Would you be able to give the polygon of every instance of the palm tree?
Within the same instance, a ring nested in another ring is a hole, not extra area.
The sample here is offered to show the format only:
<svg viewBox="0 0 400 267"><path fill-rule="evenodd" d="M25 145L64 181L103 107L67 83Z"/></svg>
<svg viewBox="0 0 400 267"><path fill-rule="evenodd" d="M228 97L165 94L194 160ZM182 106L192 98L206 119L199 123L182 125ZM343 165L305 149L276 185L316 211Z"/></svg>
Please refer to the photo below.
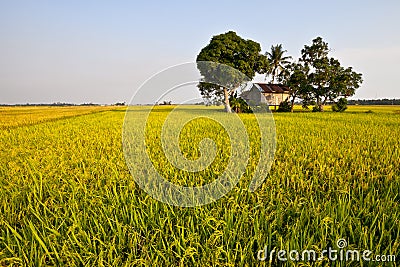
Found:
<svg viewBox="0 0 400 267"><path fill-rule="evenodd" d="M282 45L283 44L281 44L274 46L273 44L271 47L271 52L267 52L264 54L268 57L270 64L271 68L269 72L266 74L270 74L272 77L272 83L276 82L275 81L275 78L283 71L286 65L290 63L291 56L284 56L284 53L288 52L286 51L288 50L283 50Z"/></svg>

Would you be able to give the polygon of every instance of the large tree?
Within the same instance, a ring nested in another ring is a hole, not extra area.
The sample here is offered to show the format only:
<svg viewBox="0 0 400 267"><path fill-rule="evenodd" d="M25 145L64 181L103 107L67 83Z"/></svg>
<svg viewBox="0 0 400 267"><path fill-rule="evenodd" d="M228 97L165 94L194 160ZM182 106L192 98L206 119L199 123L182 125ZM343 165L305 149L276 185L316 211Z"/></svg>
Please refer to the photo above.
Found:
<svg viewBox="0 0 400 267"><path fill-rule="evenodd" d="M270 64L270 68L268 72L266 73L272 76L272 83L274 83L276 78L281 72L285 70L285 68L290 62L291 56L284 56L284 54L288 51L283 49L281 44L278 45L273 45L271 46L271 50L270 52L266 52L265 54L268 58Z"/></svg>
<svg viewBox="0 0 400 267"><path fill-rule="evenodd" d="M354 95L357 88L359 88L362 82L362 74L354 72L351 67L345 68L341 66L339 61L333 58L328 55L330 51L328 45L321 37L317 37L312 42L311 46L305 45L301 52L301 57L300 61L303 65L303 69L307 75L307 82L309 86L308 90L307 99L308 100L312 99L316 104L314 110L319 111L323 111L325 104L329 101L334 101L341 97L348 97Z"/></svg>
<svg viewBox="0 0 400 267"><path fill-rule="evenodd" d="M202 49L197 57L198 68L203 78L198 87L203 97L208 98L216 97L217 98L222 98L227 112L231 112L229 97L237 90L241 83L254 77L256 72L261 73L265 73L268 69L269 64L266 56L261 53L261 47L259 43L251 40L245 40L232 31L222 34L213 36L209 44ZM203 64L201 62L210 62L221 63L213 65ZM223 64L230 67L226 68L219 64ZM238 70L242 75L238 74L234 69Z"/></svg>
<svg viewBox="0 0 400 267"><path fill-rule="evenodd" d="M283 83L290 88L290 96L288 101L290 104L290 111L293 112L294 103L297 98L300 98L307 101L309 98L309 94L312 89L311 85L309 83L308 78L309 68L298 62L294 62L287 65L285 69L282 71L278 77L278 80Z"/></svg>

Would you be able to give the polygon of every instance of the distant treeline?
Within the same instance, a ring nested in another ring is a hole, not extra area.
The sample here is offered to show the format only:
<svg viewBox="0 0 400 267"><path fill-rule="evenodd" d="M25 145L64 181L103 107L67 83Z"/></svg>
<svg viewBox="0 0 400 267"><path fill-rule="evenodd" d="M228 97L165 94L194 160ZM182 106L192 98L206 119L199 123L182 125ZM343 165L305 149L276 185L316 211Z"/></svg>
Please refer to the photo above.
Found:
<svg viewBox="0 0 400 267"><path fill-rule="evenodd" d="M368 100L348 100L348 105L400 105L400 99L370 99ZM56 106L60 107L67 106L100 106L103 104L87 103L80 104L68 103L64 103L58 102L56 103L50 103L52 104L47 103L31 104L33 103L19 104L0 104L0 107L23 106ZM197 103L192 104L195 105L221 105L221 103L219 102L211 103L199 102ZM118 103L111 104L109 105L122 106L126 106L126 102L116 102ZM172 105L171 101L164 101L163 103L159 103L159 105ZM298 104L302 104L303 103L297 101L294 103ZM333 103L327 103L330 104L335 104Z"/></svg>
<svg viewBox="0 0 400 267"><path fill-rule="evenodd" d="M65 103L57 102L55 103L50 103L52 104L47 103L43 103L35 104L31 103L21 104L0 104L0 106L6 107L11 106L55 106L59 107L70 106L99 106L102 104L88 103L79 104L69 103ZM124 106L127 104L124 102L118 102L112 105L120 106Z"/></svg>
<svg viewBox="0 0 400 267"><path fill-rule="evenodd" d="M56 103L44 103L34 104L30 103L22 104L0 104L0 106L99 106L99 104L87 103L80 104L66 103L62 103L58 102Z"/></svg>
<svg viewBox="0 0 400 267"><path fill-rule="evenodd" d="M348 100L348 105L400 105L400 99L371 99L369 100Z"/></svg>

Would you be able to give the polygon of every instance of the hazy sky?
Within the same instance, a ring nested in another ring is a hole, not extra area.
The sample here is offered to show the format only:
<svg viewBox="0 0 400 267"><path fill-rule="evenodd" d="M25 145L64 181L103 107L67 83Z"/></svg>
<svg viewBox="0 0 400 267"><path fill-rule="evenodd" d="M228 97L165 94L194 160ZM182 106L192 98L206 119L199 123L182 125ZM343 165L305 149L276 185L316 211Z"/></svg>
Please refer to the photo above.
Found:
<svg viewBox="0 0 400 267"><path fill-rule="evenodd" d="M200 49L206 45L212 36L232 30L244 38L260 42L264 53L273 44L282 43L291 55L297 58L301 49L317 36L323 37L330 45L333 56L338 58L344 66L352 66L364 75L364 82L354 98L400 98L400 75L399 71L400 49L400 1L350 1L297 1L139 1L40 1L0 0L0 103L81 102L110 103L129 100L141 84L152 75L168 66L194 61Z"/></svg>

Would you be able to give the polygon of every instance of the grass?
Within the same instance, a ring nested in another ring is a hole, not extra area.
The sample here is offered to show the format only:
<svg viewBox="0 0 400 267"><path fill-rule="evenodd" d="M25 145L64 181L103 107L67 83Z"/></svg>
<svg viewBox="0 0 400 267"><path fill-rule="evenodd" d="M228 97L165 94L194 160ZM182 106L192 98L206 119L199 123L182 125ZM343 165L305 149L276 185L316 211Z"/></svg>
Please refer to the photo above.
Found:
<svg viewBox="0 0 400 267"><path fill-rule="evenodd" d="M248 180L246 175L232 191L218 201L202 207L184 208L166 205L151 198L136 185L126 166L122 152L121 135L124 113L122 108L78 116L80 110L65 117L59 108L37 108L38 120L19 117L9 120L1 112L0 119L5 126L1 129L0 144L0 266L268 266L268 262L261 262L256 259L257 251L265 247L280 249L315 249L319 251L334 244L340 238L345 238L352 249L369 249L376 254L395 254L399 259L400 231L400 139L400 107L377 107L351 106L348 111L339 114L330 112L320 113L302 112L274 114L277 134L277 150L271 171L261 187L254 193L248 192ZM196 142L182 138L182 149L192 158L198 157L198 151L190 152ZM330 262L326 260L313 263L302 262L297 264L321 266L348 266L349 262ZM375 266L386 266L390 264L353 262L352 265ZM161 123L156 123L157 117L152 118L154 135ZM199 107L189 107L181 112L196 113ZM242 115L246 125L252 125L250 116ZM211 132L209 136L222 139L226 137ZM7 112L16 114L24 109L13 110L9 108ZM161 107L159 111L168 113L168 107ZM137 108L139 117L143 108ZM206 131L219 128L214 125ZM156 142L152 151L158 150ZM51 120L43 119L47 114Z"/></svg>
<svg viewBox="0 0 400 267"><path fill-rule="evenodd" d="M34 106L32 107L0 107L0 129L5 129L15 127L40 123L42 122L55 120L68 117L72 117L80 115L84 115L103 111L113 109L113 107L93 106L81 106L51 107L46 107Z"/></svg>
<svg viewBox="0 0 400 267"><path fill-rule="evenodd" d="M382 113L400 113L400 106L392 105L369 105L371 106L365 105L349 105L347 110L345 111L348 113L371 113L375 112ZM295 105L294 107L294 111L297 112L311 112L312 108L311 106L308 110L304 109L303 109L301 105ZM328 105L324 107L325 111L329 112L331 111L331 107L332 106Z"/></svg>

